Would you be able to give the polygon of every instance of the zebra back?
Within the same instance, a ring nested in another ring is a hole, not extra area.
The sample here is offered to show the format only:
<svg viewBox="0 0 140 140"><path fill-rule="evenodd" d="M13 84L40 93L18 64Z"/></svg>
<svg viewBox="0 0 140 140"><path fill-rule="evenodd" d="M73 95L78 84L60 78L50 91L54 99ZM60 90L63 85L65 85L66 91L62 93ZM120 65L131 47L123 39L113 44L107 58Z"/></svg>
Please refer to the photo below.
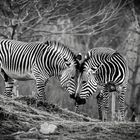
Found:
<svg viewBox="0 0 140 140"><path fill-rule="evenodd" d="M95 48L89 51L87 55L85 60L82 65L83 65L83 71L90 69L94 72L95 78L98 84L103 84L108 82L112 82L112 81L117 84L117 85L122 83L125 79L127 75L128 68L126 59L120 55L117 51L110 48L104 48L100 47L102 48Z"/></svg>

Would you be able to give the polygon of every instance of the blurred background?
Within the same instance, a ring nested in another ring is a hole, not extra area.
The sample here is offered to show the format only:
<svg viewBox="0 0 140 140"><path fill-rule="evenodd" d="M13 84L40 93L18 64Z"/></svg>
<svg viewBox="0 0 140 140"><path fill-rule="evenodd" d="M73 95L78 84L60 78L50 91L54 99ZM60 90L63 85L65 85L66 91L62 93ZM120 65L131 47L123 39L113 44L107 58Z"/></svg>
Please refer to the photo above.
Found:
<svg viewBox="0 0 140 140"><path fill-rule="evenodd" d="M4 0L0 0L0 38L11 39L28 42L35 41L43 42L47 40L56 40L61 42L68 46L72 50L77 54L80 52L84 56L87 52L89 50L96 47L107 47L112 48L116 50L126 57L129 67L130 73L127 93L126 94L126 114L129 119L135 114L140 121L140 53L140 0ZM46 86L46 90L47 100L52 103L56 104L64 108L74 111L74 101L69 98L69 94L63 89L61 87L59 81L55 78L51 78ZM16 96L33 96L37 93L36 88L34 81L18 81L15 85L14 92ZM98 115L96 99L97 92L95 95L91 96L88 100L87 104L80 107L80 111L87 115L91 117L98 118ZM0 94L2 94L4 90L4 82L1 76L0 78Z"/></svg>

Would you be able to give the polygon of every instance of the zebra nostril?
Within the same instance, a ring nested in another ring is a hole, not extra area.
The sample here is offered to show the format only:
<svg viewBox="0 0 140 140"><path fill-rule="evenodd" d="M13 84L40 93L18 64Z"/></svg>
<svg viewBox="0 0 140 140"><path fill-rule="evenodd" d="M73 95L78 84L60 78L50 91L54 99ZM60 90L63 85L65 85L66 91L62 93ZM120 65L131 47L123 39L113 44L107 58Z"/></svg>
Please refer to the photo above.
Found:
<svg viewBox="0 0 140 140"><path fill-rule="evenodd" d="M74 79L76 77L71 77L71 79Z"/></svg>
<svg viewBox="0 0 140 140"><path fill-rule="evenodd" d="M83 99L78 96L75 98L76 100L77 105L81 105L86 103L86 99Z"/></svg>
<svg viewBox="0 0 140 140"><path fill-rule="evenodd" d="M70 94L70 98L75 99L75 94Z"/></svg>

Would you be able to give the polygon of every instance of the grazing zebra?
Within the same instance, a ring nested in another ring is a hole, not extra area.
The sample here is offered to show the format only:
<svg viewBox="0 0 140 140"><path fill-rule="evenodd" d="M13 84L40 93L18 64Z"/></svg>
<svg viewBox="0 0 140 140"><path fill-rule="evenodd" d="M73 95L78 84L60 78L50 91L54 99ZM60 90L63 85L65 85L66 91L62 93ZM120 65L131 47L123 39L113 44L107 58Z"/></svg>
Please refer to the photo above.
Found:
<svg viewBox="0 0 140 140"><path fill-rule="evenodd" d="M12 97L12 92L14 81L15 80L35 80L38 93L36 98L40 101L45 101L46 99L44 91L45 86L48 81L49 78L53 76L55 77L59 77L61 85L68 91L70 95L74 94L76 89L75 75L77 67L78 67L78 62L76 58L76 55L68 48L62 44L58 42L54 41L47 41L43 43L39 43L35 42L28 43L12 40L0 40L0 58L1 74L5 81L5 95L9 97Z"/></svg>
<svg viewBox="0 0 140 140"><path fill-rule="evenodd" d="M119 103L120 119L122 122L124 119L124 112L125 104L124 106L125 100L125 94L127 86L128 76L128 68L126 60L116 51L110 48L104 48L100 47L102 48L95 48L89 51L84 61L81 66L81 72L79 75L77 88L76 92L77 96L75 99L76 99L77 104L79 104L79 97L81 100L85 100L85 101L81 103L85 103L87 98L91 95L96 92L97 88L97 87L101 87L100 93L97 96L97 101L99 113L99 119L103 120L107 120L107 114L109 106L109 99L110 93L113 94L115 91L117 94ZM112 112L115 112L115 108L116 107L112 108ZM112 100L114 98L112 95ZM114 102L113 100L114 104L115 106L115 100Z"/></svg>

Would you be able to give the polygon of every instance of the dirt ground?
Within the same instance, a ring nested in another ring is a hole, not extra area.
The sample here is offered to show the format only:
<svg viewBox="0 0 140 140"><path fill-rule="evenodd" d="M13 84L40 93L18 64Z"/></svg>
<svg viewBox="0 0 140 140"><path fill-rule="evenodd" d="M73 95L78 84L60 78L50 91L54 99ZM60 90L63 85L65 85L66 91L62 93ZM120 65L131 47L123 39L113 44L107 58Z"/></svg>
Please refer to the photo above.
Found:
<svg viewBox="0 0 140 140"><path fill-rule="evenodd" d="M124 122L123 123L119 122L101 122L98 120L80 115L57 106L52 104L46 103L45 106L41 106L37 108L35 106L35 99L26 97L18 98L14 100L4 98L4 97L0 95L0 140L140 140L140 123ZM40 131L41 125L42 124L47 122L48 124L52 124L56 126L56 129L51 133L45 134Z"/></svg>

